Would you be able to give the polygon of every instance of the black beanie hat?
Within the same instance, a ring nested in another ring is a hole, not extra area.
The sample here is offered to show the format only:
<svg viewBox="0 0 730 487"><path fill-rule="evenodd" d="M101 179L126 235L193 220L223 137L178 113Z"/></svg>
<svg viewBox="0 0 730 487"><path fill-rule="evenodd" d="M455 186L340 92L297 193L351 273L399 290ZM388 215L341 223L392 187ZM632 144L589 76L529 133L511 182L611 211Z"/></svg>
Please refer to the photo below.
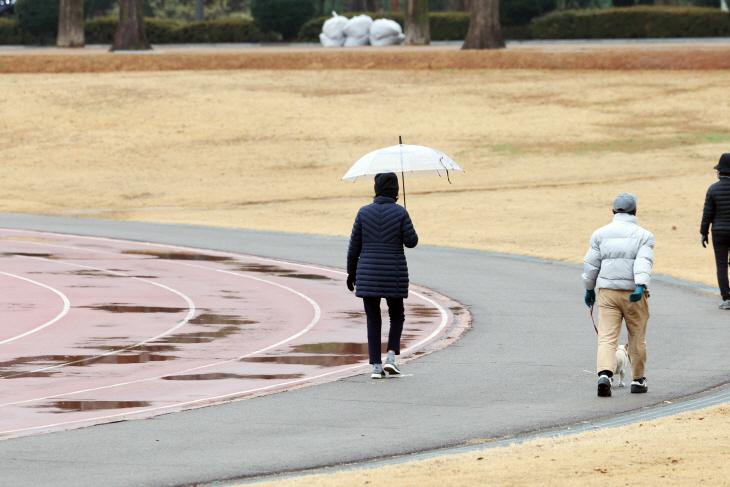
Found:
<svg viewBox="0 0 730 487"><path fill-rule="evenodd" d="M718 164L714 168L714 169L724 173L730 173L730 153L724 153L721 157Z"/></svg>
<svg viewBox="0 0 730 487"><path fill-rule="evenodd" d="M376 196L384 196L397 199L399 191L399 185L397 176L391 172L381 173L376 175L374 179L375 181L374 188Z"/></svg>

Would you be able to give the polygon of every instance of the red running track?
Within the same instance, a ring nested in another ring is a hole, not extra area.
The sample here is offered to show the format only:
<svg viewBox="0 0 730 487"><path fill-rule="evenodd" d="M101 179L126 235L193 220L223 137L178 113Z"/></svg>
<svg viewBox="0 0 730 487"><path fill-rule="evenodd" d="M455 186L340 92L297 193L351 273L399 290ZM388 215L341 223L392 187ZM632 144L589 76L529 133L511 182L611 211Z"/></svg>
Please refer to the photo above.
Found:
<svg viewBox="0 0 730 487"><path fill-rule="evenodd" d="M263 394L369 371L365 319L361 301L346 290L344 271L330 268L238 254L100 238L0 229L0 398L0 436L6 437L52 431L149 416ZM429 290L412 285L407 305L401 356L435 348L454 323L453 309L460 316L460 305Z"/></svg>

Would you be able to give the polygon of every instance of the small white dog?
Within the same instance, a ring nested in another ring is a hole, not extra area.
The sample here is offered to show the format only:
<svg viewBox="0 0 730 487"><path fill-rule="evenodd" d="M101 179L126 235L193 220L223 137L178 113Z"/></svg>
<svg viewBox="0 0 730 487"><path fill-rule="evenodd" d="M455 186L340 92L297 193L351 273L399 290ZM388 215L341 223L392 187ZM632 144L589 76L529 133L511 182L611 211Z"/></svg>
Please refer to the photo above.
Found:
<svg viewBox="0 0 730 487"><path fill-rule="evenodd" d="M615 380L618 376L618 387L625 387L624 378L626 374L630 371L630 361L627 350L628 344L618 346L616 350L615 359L616 360L612 378L611 379L613 385Z"/></svg>

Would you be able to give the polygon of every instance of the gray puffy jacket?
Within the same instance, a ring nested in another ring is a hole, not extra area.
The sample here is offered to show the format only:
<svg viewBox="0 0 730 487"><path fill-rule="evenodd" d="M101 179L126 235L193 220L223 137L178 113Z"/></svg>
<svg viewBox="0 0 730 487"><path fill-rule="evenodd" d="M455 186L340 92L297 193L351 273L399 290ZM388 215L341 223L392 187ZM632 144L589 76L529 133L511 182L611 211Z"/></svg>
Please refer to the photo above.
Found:
<svg viewBox="0 0 730 487"><path fill-rule="evenodd" d="M582 276L585 289L590 290L604 288L618 290L634 290L637 286L642 285L648 288L651 278L651 269L653 265L653 258L654 236L648 231L637 225L637 217L624 213L616 213L612 223L594 231L590 241L590 247L584 259L584 272Z"/></svg>

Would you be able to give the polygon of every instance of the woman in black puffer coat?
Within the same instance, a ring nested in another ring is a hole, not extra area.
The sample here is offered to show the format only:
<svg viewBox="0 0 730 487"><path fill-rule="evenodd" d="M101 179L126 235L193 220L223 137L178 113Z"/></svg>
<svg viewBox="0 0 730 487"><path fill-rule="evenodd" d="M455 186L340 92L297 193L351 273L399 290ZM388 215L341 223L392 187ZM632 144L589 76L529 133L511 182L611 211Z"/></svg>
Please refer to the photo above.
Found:
<svg viewBox="0 0 730 487"><path fill-rule="evenodd" d="M393 173L381 173L375 176L375 197L373 203L360 209L356 218L351 235L347 259L348 287L351 291L356 290L356 297L362 297L367 318L369 358L374 367L371 378L383 378L386 371L391 374L400 374L399 368L395 364L395 355L400 355L400 341L404 320L403 299L408 297L408 269L403 247L413 248L418 244L418 238L406 209L396 204L399 190L398 177ZM381 352L381 333L382 323L380 311L381 298L385 298L388 305L390 324L386 363L382 365Z"/></svg>

